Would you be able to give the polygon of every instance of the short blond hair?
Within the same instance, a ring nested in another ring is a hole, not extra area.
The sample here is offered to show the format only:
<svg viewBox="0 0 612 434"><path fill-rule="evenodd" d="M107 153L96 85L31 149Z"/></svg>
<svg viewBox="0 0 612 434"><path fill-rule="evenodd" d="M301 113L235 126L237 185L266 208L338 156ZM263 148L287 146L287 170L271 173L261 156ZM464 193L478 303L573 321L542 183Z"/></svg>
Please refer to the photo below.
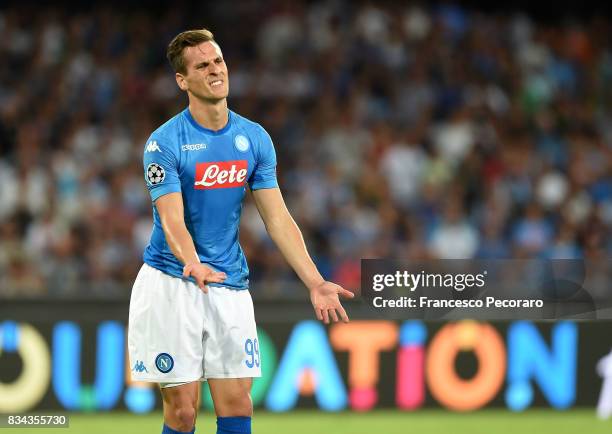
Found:
<svg viewBox="0 0 612 434"><path fill-rule="evenodd" d="M174 71L178 73L185 74L186 70L185 60L183 54L185 48L196 46L204 42L215 42L214 39L213 33L207 29L201 29L184 31L175 36L168 46L166 55Z"/></svg>

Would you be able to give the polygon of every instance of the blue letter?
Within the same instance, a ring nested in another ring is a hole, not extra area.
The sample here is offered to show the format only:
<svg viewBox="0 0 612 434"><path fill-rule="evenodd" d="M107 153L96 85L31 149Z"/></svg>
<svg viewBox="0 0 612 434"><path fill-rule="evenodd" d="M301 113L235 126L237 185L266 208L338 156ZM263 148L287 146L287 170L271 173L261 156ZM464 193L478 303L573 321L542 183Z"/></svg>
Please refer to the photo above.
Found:
<svg viewBox="0 0 612 434"><path fill-rule="evenodd" d="M303 321L296 325L291 335L266 399L266 406L273 411L288 411L296 405L299 393L298 386L298 379L306 367L311 369L315 376L315 397L319 406L326 411L339 411L347 406L347 398L345 386L342 381L334 356L328 341L327 335L323 326L315 321Z"/></svg>
<svg viewBox="0 0 612 434"><path fill-rule="evenodd" d="M119 323L111 321L100 324L97 335L96 364L96 375L93 389L89 386L81 386L81 332L79 327L71 322L61 322L53 329L53 386L58 399L67 410L78 410L111 409L117 402L120 397L123 384L124 336L124 329Z"/></svg>
<svg viewBox="0 0 612 434"><path fill-rule="evenodd" d="M553 327L552 334L552 347L550 351L534 325L529 322L517 322L510 326L508 333L508 388L506 394L506 402L509 408L515 411L522 411L531 404L533 397L533 389L529 379L533 378L539 385L544 395L553 407L560 409L568 407L574 402L576 393L576 366L578 337L576 324L569 322L560 322Z"/></svg>

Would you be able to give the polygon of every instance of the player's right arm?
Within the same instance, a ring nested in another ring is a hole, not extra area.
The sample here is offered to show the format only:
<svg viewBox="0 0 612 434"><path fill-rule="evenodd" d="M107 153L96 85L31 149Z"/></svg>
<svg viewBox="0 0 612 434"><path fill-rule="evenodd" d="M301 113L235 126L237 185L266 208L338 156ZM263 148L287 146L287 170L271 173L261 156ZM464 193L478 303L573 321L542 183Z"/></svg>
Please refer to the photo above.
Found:
<svg viewBox="0 0 612 434"><path fill-rule="evenodd" d="M167 243L175 257L184 265L183 272L183 277L193 277L198 285L204 292L208 292L207 283L220 283L226 279L225 273L216 272L200 262L193 240L185 225L184 214L184 207L178 170L178 158L166 137L155 135L150 138L145 148L143 158L145 177L150 194L158 213Z"/></svg>
<svg viewBox="0 0 612 434"><path fill-rule="evenodd" d="M184 264L183 273L184 277L194 277L198 286L205 292L209 291L205 283L221 283L227 278L226 274L221 272L216 272L200 262L193 240L185 225L184 216L184 210L182 194L177 192L173 192L161 196L155 201L155 205L159 214L166 240L172 252L179 261Z"/></svg>

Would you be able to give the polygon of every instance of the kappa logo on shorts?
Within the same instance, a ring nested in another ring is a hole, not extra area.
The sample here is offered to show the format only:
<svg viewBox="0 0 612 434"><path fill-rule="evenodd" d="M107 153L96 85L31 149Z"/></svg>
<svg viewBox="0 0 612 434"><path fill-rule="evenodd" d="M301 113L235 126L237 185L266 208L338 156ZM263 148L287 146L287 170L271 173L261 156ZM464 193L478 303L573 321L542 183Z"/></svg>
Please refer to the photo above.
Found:
<svg viewBox="0 0 612 434"><path fill-rule="evenodd" d="M137 360L133 368L132 367L132 372L136 372L140 373L144 372L148 373L148 371L146 367L144 366L144 362L140 360Z"/></svg>
<svg viewBox="0 0 612 434"><path fill-rule="evenodd" d="M157 355L155 360L155 364L158 370L163 373L168 373L173 369L174 363L173 358L167 353L161 353Z"/></svg>

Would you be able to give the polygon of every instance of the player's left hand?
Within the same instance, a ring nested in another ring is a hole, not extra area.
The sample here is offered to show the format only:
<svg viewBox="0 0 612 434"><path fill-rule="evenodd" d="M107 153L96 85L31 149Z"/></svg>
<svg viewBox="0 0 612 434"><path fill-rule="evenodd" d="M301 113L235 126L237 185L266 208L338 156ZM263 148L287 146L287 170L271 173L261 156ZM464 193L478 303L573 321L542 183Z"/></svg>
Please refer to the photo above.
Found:
<svg viewBox="0 0 612 434"><path fill-rule="evenodd" d="M343 322L349 322L349 318L339 300L339 295L348 298L353 298L354 294L338 285L328 281L324 282L314 287L310 291L310 298L316 314L317 318L327 324L329 324L330 318L335 322L339 322L338 313Z"/></svg>

